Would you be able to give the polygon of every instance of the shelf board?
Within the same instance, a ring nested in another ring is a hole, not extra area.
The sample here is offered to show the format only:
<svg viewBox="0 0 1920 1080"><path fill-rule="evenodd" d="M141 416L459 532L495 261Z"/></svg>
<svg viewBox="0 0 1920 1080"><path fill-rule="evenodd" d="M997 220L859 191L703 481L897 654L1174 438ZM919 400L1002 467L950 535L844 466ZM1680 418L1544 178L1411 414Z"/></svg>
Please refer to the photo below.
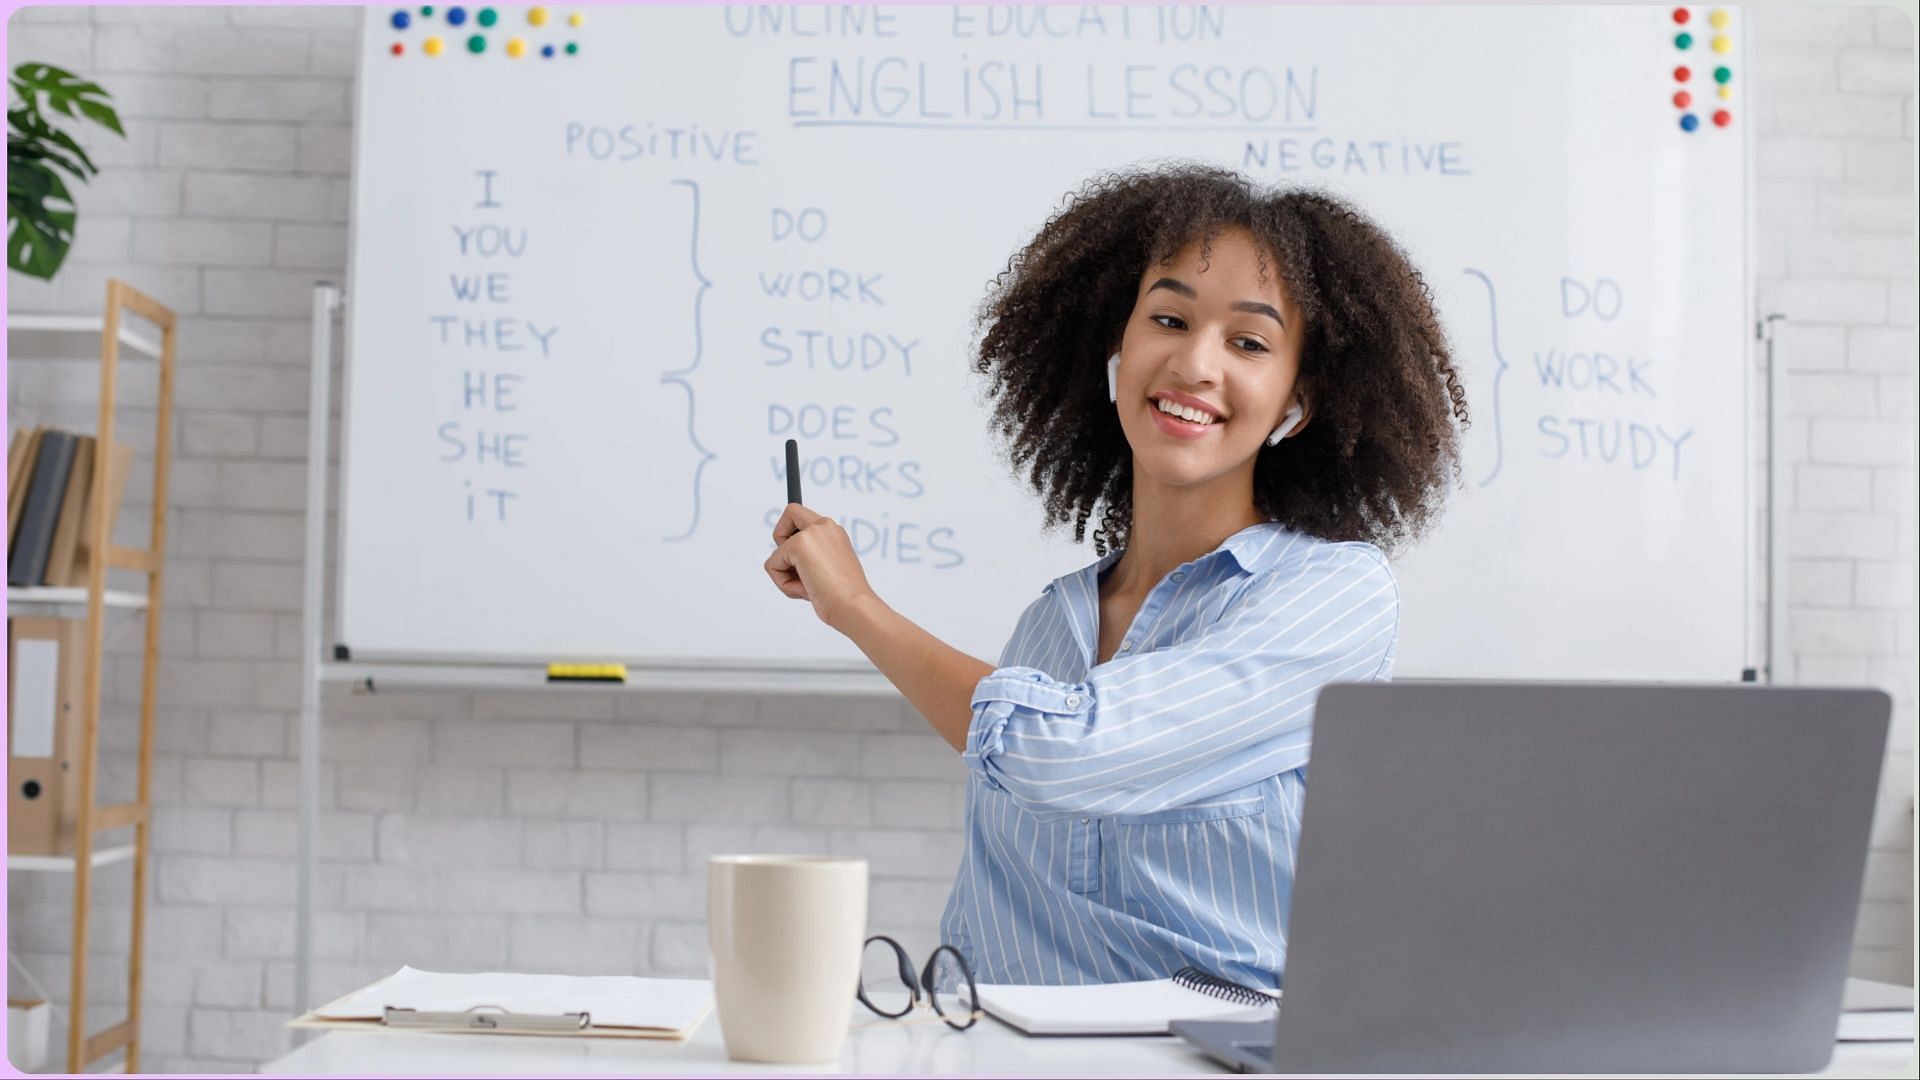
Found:
<svg viewBox="0 0 1920 1080"><path fill-rule="evenodd" d="M51 586L17 587L9 586L7 590L8 615L84 617L88 602L88 589L77 586ZM138 593L108 589L103 592L103 605L110 609L143 610L147 607L147 597Z"/></svg>
<svg viewBox="0 0 1920 1080"><path fill-rule="evenodd" d="M7 860L8 872L41 872L74 873L77 861L75 855L38 855L9 853ZM135 852L134 844L127 844L94 849L88 862L94 868L130 860Z"/></svg>
<svg viewBox="0 0 1920 1080"><path fill-rule="evenodd" d="M99 336L105 330L103 316L76 315L25 314L10 312L6 315L8 331L52 333L89 333ZM156 360L161 358L161 346L155 339L131 329L123 317L118 336L122 345Z"/></svg>

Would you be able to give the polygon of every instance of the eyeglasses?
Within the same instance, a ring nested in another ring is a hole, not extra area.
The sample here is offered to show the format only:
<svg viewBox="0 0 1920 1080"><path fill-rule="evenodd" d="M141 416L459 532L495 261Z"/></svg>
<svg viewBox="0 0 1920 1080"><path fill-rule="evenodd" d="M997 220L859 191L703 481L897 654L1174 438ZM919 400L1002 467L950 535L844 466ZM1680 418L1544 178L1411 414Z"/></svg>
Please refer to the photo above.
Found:
<svg viewBox="0 0 1920 1080"><path fill-rule="evenodd" d="M861 979L857 993L858 1000L873 1012L889 1019L900 1020L913 1011L930 1009L937 1015L904 1020L908 1023L942 1021L955 1030L966 1031L981 1017L972 972L959 951L949 944L936 947L916 982L910 957L898 942L882 934L868 938L863 947ZM889 995L904 994L906 1004L893 1012L879 1006L869 997L869 990ZM870 965L888 974L869 980L866 972Z"/></svg>

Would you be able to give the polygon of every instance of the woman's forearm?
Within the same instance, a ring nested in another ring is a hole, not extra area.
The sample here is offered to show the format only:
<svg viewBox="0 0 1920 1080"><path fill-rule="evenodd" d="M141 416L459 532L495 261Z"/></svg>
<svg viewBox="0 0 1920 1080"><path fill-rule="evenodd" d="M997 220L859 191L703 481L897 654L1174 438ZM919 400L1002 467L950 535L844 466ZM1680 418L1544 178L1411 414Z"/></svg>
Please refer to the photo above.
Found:
<svg viewBox="0 0 1920 1080"><path fill-rule="evenodd" d="M964 750L972 715L971 698L978 683L995 669L992 665L952 648L886 605L878 596L869 594L835 619L834 629L851 639L882 674L886 676L944 739L957 751Z"/></svg>

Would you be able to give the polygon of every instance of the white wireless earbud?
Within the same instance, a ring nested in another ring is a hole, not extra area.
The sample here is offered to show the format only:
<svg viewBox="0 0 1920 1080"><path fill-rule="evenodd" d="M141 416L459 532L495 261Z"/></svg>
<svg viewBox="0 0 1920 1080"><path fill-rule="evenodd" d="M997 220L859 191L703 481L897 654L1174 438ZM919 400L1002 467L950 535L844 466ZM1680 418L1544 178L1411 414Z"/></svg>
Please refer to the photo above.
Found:
<svg viewBox="0 0 1920 1080"><path fill-rule="evenodd" d="M1107 366L1107 375L1109 386L1110 401L1117 402L1117 368L1121 357L1117 352L1110 357Z"/></svg>
<svg viewBox="0 0 1920 1080"><path fill-rule="evenodd" d="M1301 406L1296 402L1289 409L1283 418L1282 424L1273 431L1266 441L1267 446L1275 446L1302 422L1303 414Z"/></svg>

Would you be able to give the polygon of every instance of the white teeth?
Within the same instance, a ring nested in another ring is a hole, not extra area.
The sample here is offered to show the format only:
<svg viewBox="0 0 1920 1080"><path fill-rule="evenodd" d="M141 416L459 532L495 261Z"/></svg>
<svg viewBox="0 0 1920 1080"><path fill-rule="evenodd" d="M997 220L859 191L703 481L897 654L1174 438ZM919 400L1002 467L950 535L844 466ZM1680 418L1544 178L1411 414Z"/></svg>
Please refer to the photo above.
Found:
<svg viewBox="0 0 1920 1080"><path fill-rule="evenodd" d="M1166 399L1155 399L1156 406L1163 412L1176 416L1193 423L1204 425L1212 423L1214 419L1210 414L1191 408L1178 405Z"/></svg>

